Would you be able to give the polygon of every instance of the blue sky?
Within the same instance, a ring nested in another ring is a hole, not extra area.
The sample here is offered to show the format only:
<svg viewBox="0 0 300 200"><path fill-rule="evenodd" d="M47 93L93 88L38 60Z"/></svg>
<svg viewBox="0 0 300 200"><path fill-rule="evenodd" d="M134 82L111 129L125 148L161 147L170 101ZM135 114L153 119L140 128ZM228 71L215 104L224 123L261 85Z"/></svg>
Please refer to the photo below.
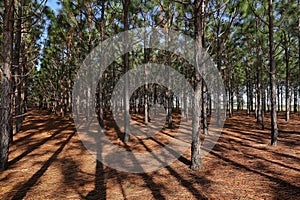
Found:
<svg viewBox="0 0 300 200"><path fill-rule="evenodd" d="M46 5L52 9L53 9L56 14L57 12L57 11L60 7L61 9L61 6L57 4L57 0L48 0Z"/></svg>
<svg viewBox="0 0 300 200"><path fill-rule="evenodd" d="M61 8L61 7L62 6L57 4L57 0L48 0L46 4L46 5L52 9L55 13L55 14L59 13L56 11ZM47 31L45 31L42 35L40 40L43 41L48 37ZM40 63L41 64L39 60L38 63L37 68L39 71L40 67ZM44 45L42 44L41 44L42 46ZM42 50L41 51L42 53Z"/></svg>

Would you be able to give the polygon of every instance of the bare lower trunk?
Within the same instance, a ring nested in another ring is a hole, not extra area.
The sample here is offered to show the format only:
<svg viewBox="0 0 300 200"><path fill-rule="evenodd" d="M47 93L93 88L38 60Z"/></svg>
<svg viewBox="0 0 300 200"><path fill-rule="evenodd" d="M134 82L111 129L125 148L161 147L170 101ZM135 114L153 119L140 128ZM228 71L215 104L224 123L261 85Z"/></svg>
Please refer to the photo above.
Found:
<svg viewBox="0 0 300 200"><path fill-rule="evenodd" d="M287 40L286 36L287 37L285 34L285 41L286 39L285 45L286 43L285 48L285 53L286 69L286 121L289 121L290 117L290 77L289 60L289 53L287 43L288 45Z"/></svg>
<svg viewBox="0 0 300 200"><path fill-rule="evenodd" d="M12 125L10 120L12 119L11 114L11 79L12 81L11 72L12 53L13 31L13 16L14 12L13 5L14 0L7 0L4 2L5 8L5 14L3 22L4 22L3 29L3 35L2 46L3 46L2 50L3 62L1 66L1 72L0 76L1 80L1 102L0 107L1 105L0 116L0 171L5 170L7 166L8 157L9 149L10 136L12 129L11 125Z"/></svg>
<svg viewBox="0 0 300 200"><path fill-rule="evenodd" d="M207 114L207 89L206 85L203 80L202 89L202 105L203 121L203 133L206 135L208 135L208 129Z"/></svg>
<svg viewBox="0 0 300 200"><path fill-rule="evenodd" d="M265 91L263 87L262 92L262 103L261 116L261 120L262 130L264 130L265 122L264 117L265 119L266 104Z"/></svg>
<svg viewBox="0 0 300 200"><path fill-rule="evenodd" d="M276 91L275 72L275 63L273 47L273 9L272 0L269 0L269 46L270 66L270 79L271 99L271 145L276 147L277 143L278 130L277 123L276 102Z"/></svg>
<svg viewBox="0 0 300 200"><path fill-rule="evenodd" d="M125 114L124 115L124 137L123 141L127 143L130 139L130 126L129 121L130 123L129 106L129 74L127 73L129 70L129 54L126 48L125 52L127 52L124 55L124 64L125 82L124 101ZM129 26L128 19L129 9L130 1L123 0L123 5L124 19L123 17L124 25L124 30L125 32L129 30ZM127 36L127 33L125 33L126 34L126 38ZM127 41L127 38L124 39Z"/></svg>
<svg viewBox="0 0 300 200"><path fill-rule="evenodd" d="M192 113L193 111L192 130L192 137L191 154L192 152L191 159L191 169L194 170L198 170L202 167L201 150L201 142L200 138L201 132L200 124L201 120L201 107L202 107L200 103L201 99L201 78L198 70L197 70L200 66L201 60L202 44L203 24L202 19L203 21L203 12L205 12L201 9L201 5L202 7L204 3L202 0L196 0L194 3L194 13L195 35L196 42L195 53L195 89L195 96L193 100L193 108Z"/></svg>
<svg viewBox="0 0 300 200"><path fill-rule="evenodd" d="M297 89L298 91L297 86L295 86L294 89L294 112L297 113L297 97L298 95L296 94L298 93Z"/></svg>
<svg viewBox="0 0 300 200"><path fill-rule="evenodd" d="M195 96L193 102L193 112L192 131L192 144L191 148L192 156L191 162L192 161L191 169L195 170L199 170L202 166L201 153L201 139L200 141L201 130L200 126L201 118L200 119L201 108L199 105L199 103L201 99L201 90L200 81L195 83Z"/></svg>

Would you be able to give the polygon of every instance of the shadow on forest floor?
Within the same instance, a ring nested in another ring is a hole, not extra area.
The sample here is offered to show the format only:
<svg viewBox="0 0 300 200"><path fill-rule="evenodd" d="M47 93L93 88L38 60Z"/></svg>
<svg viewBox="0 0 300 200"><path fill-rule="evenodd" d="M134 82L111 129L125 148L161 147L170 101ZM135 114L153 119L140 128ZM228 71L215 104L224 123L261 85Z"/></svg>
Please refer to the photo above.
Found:
<svg viewBox="0 0 300 200"><path fill-rule="evenodd" d="M96 159L96 155L86 150L76 132L73 121L37 110L31 110L24 123L21 132L14 136L14 142L10 148L9 165L8 169L0 174L0 197L6 199L121 199L238 199L242 198L263 199L296 199L300 197L300 117L293 114L290 122L285 122L283 114L279 114L279 139L277 148L268 145L270 139L269 118L266 118L266 130L261 130L260 125L256 124L253 116L248 117L244 112L234 113L235 115L226 121L222 134L213 150L203 159L203 169L199 171L193 171L189 169L190 161L190 152L189 148L178 160L166 167L154 172L141 174L132 174L109 168ZM177 127L176 122L181 118L174 115L174 129L172 130L166 128L151 138L140 139L134 136L131 142L125 145L119 139L122 132L113 121L106 121L106 137L121 148L137 152L152 151L168 144L176 134ZM141 116L138 120L144 120Z"/></svg>

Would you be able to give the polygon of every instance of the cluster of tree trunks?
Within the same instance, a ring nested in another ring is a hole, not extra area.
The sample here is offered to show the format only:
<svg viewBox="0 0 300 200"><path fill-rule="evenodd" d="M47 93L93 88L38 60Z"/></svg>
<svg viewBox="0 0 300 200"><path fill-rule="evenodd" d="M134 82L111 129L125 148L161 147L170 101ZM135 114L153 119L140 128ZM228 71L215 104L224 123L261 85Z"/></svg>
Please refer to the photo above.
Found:
<svg viewBox="0 0 300 200"><path fill-rule="evenodd" d="M6 0L3 2L4 6L3 23L2 42L1 69L0 74L1 84L0 88L1 92L0 111L0 171L6 169L7 165L9 148L9 144L13 142L13 135L19 132L27 110L27 101L28 75L31 73L28 67L29 63L32 64L32 60L27 60L32 58L31 54L33 54L28 43L30 43L28 40L27 35L32 31L28 25L32 23L30 20L29 13L24 8L25 0Z"/></svg>

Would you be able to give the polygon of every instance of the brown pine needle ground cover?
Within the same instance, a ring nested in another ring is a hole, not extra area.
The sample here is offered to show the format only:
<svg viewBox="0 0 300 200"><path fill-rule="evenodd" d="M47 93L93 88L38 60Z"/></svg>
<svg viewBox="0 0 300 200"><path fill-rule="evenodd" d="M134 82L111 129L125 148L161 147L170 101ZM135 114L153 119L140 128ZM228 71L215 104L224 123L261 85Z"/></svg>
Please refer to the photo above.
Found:
<svg viewBox="0 0 300 200"><path fill-rule="evenodd" d="M96 157L90 154L82 144L71 120L53 115L49 115L43 111L32 110L26 118L21 132L14 136L14 142L10 148L9 165L8 170L0 173L0 199L146 199L279 199L300 199L300 117L293 114L289 123L285 122L283 113L279 115L279 139L277 147L269 146L270 130L267 121L265 130L260 130L260 125L256 124L253 116L247 117L244 112L236 113L234 117L227 119L223 132L216 146L203 160L203 170L196 172L189 169L190 152L188 148L185 154L172 164L155 172L143 174L131 174L114 170L96 161ZM174 133L166 128L162 132L169 136L157 135L155 139L165 144ZM134 151L144 151L141 141L134 137L129 146ZM115 129L114 124L111 124L111 131L107 131L107 136L117 144L123 145L114 135ZM149 147L154 148L158 146L148 139ZM174 120L178 120L175 115ZM108 121L105 126L109 126Z"/></svg>

